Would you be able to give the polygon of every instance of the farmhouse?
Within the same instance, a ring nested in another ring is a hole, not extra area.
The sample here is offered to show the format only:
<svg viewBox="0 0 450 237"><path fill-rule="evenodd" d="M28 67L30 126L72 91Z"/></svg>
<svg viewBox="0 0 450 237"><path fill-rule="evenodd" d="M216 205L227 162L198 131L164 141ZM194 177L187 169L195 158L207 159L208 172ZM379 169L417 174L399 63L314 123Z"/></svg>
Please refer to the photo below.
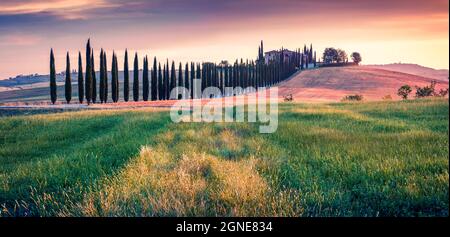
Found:
<svg viewBox="0 0 450 237"><path fill-rule="evenodd" d="M296 52L288 50L289 49L285 49L281 50L275 50L269 51L264 53L264 59L266 64L268 64L271 62L278 60L282 57L284 58L282 59L286 62L290 59L288 58L294 57L294 56Z"/></svg>

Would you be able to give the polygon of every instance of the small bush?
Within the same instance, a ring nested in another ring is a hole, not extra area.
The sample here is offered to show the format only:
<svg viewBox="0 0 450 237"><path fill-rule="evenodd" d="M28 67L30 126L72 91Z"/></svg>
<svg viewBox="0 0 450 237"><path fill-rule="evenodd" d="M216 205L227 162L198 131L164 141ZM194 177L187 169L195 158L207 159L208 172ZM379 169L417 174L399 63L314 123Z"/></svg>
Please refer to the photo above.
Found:
<svg viewBox="0 0 450 237"><path fill-rule="evenodd" d="M416 85L416 98L421 98L425 97L436 96L435 89L436 81L433 80L429 86L421 87L417 87Z"/></svg>
<svg viewBox="0 0 450 237"><path fill-rule="evenodd" d="M448 93L449 88L448 90L448 88L444 89L440 89L440 90L437 95L437 96L442 97L446 97Z"/></svg>
<svg viewBox="0 0 450 237"><path fill-rule="evenodd" d="M363 95L357 94L353 95L350 95L346 96L341 100L344 101L362 101L363 99Z"/></svg>
<svg viewBox="0 0 450 237"><path fill-rule="evenodd" d="M293 97L292 94L290 94L285 96L284 97L284 101L289 102L293 101Z"/></svg>

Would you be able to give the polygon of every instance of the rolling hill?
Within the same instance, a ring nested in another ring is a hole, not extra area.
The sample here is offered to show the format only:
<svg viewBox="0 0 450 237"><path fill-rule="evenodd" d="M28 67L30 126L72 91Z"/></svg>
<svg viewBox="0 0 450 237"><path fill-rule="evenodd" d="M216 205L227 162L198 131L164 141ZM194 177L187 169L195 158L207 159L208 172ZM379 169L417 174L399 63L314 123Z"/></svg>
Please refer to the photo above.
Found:
<svg viewBox="0 0 450 237"><path fill-rule="evenodd" d="M394 99L401 99L396 95L399 87L406 84L412 87L429 85L432 80L437 80L437 89L444 88L448 88L449 83L448 79L436 79L404 73L364 66L356 67L336 67L315 69L303 71L294 75L288 80L278 85L280 98L292 94L295 101L320 102L333 102L340 101L345 95L362 94L365 100L374 101L381 100L383 96L389 95ZM17 102L34 103L49 102L48 86L47 83L42 82L33 86L21 84L22 89L13 89L0 92L0 103L13 103ZM64 100L64 89L63 82L58 82L58 100ZM72 96L73 102L77 102L77 84L74 82ZM122 90L122 73L120 73L120 87ZM76 76L71 77L76 81ZM145 106L153 104L146 103Z"/></svg>
<svg viewBox="0 0 450 237"><path fill-rule="evenodd" d="M324 101L328 102L341 100L344 96L354 94L362 94L366 100L381 100L383 96L389 95L394 99L401 99L396 95L399 87L406 84L410 85L411 87L428 85L434 79L404 73L385 70L362 66L356 67L339 67L323 68L304 71L295 75L289 80L284 82L279 85L279 95L282 97L292 94L295 101L312 101L310 102ZM447 79L437 79L437 89L444 88L448 88L449 83Z"/></svg>
<svg viewBox="0 0 450 237"><path fill-rule="evenodd" d="M449 70L445 69L435 69L415 64L397 63L393 63L395 64L375 65L367 65L366 67L381 69L392 71L405 73L434 79L440 79L444 80L449 78Z"/></svg>

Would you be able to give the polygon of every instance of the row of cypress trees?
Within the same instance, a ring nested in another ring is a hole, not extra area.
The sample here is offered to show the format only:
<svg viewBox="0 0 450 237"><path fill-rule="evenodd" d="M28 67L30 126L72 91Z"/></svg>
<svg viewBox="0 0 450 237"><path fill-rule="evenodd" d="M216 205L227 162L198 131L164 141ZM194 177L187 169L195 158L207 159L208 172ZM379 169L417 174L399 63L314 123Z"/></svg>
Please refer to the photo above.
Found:
<svg viewBox="0 0 450 237"><path fill-rule="evenodd" d="M298 70L303 68L311 62L315 63L315 55L312 50L305 47L304 51L298 50L290 57L285 58L284 53L280 53L280 58L265 64L262 56L262 41L257 62L251 61L236 60L234 64L196 63L187 63L183 66L180 62L177 70L174 61L169 65L168 59L163 65L154 58L152 67L150 70L148 56L144 57L142 75L142 97L143 101L153 100L159 100L199 98L201 96L194 94L195 89L203 90L208 87L217 87L225 97L247 92L249 88L270 87L286 79ZM86 46L86 65L85 75L83 79L83 66L81 53L78 54L78 94L79 102L83 103L85 99L88 104L97 102L97 84L94 61L93 50L88 39ZM98 97L101 103L107 103L109 90L107 59L106 52L101 48L100 57L99 85ZM111 96L114 103L119 102L119 73L117 56L113 51L111 66ZM139 65L137 52L134 57L133 68L133 85L132 89L134 101L139 101L140 96ZM50 83L51 100L54 104L57 98L56 91L55 63L53 51L51 49L50 62ZM128 50L125 50L124 65L123 98L125 102L129 101L129 82ZM72 97L70 58L67 52L66 65L65 96L67 103L71 102ZM170 92L177 87L185 87L190 93L179 95L175 98L170 98ZM193 88L193 79L201 79L200 88ZM242 88L231 93L225 91L225 87ZM280 52L285 52L282 48Z"/></svg>

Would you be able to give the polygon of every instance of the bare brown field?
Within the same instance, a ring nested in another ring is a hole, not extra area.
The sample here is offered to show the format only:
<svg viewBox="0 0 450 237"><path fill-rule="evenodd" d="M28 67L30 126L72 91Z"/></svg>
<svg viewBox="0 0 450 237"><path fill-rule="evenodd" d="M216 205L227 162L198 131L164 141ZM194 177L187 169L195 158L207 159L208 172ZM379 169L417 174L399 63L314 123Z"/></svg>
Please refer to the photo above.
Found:
<svg viewBox="0 0 450 237"><path fill-rule="evenodd" d="M401 99L397 95L397 91L400 86L407 84L412 87L428 85L433 79L397 72L371 68L362 66L356 67L340 67L324 68L304 71L296 75L289 80L284 82L279 85L279 93L280 97L292 94L295 101L314 102L329 102L340 101L345 95L362 94L365 100L372 101L377 101L382 100L382 96L389 95L395 100ZM448 88L448 80L437 80L436 89ZM414 96L414 90L411 96Z"/></svg>

